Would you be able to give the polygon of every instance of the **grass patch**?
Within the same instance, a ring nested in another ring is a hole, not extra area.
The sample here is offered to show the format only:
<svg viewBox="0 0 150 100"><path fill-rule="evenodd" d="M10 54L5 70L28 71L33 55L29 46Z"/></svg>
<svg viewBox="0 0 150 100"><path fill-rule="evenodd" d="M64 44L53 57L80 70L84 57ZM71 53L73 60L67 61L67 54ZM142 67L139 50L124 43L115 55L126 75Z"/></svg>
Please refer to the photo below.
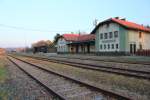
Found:
<svg viewBox="0 0 150 100"><path fill-rule="evenodd" d="M4 63L0 63L0 83L5 81L7 74L6 67L5 69L5 64Z"/></svg>
<svg viewBox="0 0 150 100"><path fill-rule="evenodd" d="M5 56L0 56L0 100L8 100L8 93L5 89L5 87L6 83L5 83L7 78L7 74L6 65L6 61Z"/></svg>
<svg viewBox="0 0 150 100"><path fill-rule="evenodd" d="M5 81L7 78L7 72L6 65L7 63L6 56L1 56L0 54L0 83L6 82Z"/></svg>
<svg viewBox="0 0 150 100"><path fill-rule="evenodd" d="M8 93L4 91L0 91L0 100L8 100Z"/></svg>

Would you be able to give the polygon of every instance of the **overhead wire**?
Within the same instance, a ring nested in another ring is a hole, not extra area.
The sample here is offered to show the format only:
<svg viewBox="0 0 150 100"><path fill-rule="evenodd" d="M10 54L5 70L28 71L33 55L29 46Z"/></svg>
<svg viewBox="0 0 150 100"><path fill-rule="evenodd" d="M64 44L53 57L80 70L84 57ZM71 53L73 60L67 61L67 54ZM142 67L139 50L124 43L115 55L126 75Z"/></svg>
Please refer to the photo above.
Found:
<svg viewBox="0 0 150 100"><path fill-rule="evenodd" d="M44 32L75 32L73 31L61 31L47 30L43 30L39 29L41 30L37 29L34 29L22 27L14 26L4 24L0 24L0 27L10 28L20 30L31 31Z"/></svg>

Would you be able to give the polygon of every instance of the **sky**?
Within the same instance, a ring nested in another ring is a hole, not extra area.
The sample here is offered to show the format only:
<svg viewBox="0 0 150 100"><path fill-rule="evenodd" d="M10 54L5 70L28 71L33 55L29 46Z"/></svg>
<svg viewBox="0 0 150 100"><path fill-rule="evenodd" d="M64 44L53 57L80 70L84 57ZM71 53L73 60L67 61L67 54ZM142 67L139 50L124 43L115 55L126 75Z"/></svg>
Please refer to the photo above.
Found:
<svg viewBox="0 0 150 100"><path fill-rule="evenodd" d="M8 48L9 47L24 47L29 46L33 43L40 40L49 40L53 41L54 36L58 33L62 34L67 33L75 32L79 32L79 30L82 32L90 33L93 29L94 28L93 21L96 19L100 22L109 18L118 16L122 18L126 18L127 20L141 24L147 25L149 24L150 26L150 0L0 0L0 47Z"/></svg>

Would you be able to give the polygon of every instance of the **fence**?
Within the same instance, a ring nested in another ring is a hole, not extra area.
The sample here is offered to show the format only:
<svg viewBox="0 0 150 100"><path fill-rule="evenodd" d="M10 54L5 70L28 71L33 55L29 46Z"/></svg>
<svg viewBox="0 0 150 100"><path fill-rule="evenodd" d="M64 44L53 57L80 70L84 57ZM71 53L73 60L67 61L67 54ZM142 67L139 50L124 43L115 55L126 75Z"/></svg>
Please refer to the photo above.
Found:
<svg viewBox="0 0 150 100"><path fill-rule="evenodd" d="M138 50L136 53L136 55L143 56L150 56L150 50Z"/></svg>

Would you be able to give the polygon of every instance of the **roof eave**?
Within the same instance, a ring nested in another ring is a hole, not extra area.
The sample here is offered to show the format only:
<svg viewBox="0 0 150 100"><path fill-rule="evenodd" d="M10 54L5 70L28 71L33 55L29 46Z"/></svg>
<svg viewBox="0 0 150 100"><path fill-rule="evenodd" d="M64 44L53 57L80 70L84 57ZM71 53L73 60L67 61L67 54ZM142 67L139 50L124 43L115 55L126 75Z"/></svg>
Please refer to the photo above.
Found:
<svg viewBox="0 0 150 100"><path fill-rule="evenodd" d="M128 29L141 31L150 33L150 30L144 30L135 28L131 28L121 24L113 20L111 19L113 18L111 18L106 20L102 22L101 22L94 28L90 34L95 34L96 31L100 26L101 25L108 22L113 22L118 24Z"/></svg>
<svg viewBox="0 0 150 100"><path fill-rule="evenodd" d="M105 23L113 21L112 20L112 18L110 18L101 22L94 28L90 34L95 34L95 33L97 29L98 27L99 29L99 26Z"/></svg>
<svg viewBox="0 0 150 100"><path fill-rule="evenodd" d="M132 30L139 31L146 32L150 33L150 31L148 30L144 30L135 28L131 28L120 24L121 26L127 29ZM119 24L119 23L118 22L118 24Z"/></svg>

